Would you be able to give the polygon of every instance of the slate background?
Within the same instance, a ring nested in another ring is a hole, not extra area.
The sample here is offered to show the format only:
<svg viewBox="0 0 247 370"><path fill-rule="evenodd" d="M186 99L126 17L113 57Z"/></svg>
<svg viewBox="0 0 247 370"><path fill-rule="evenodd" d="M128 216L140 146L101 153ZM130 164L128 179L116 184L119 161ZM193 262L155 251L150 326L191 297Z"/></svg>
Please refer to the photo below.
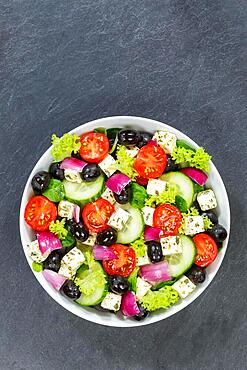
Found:
<svg viewBox="0 0 247 370"><path fill-rule="evenodd" d="M0 368L4 370L97 369L172 369L246 369L247 312L246 307L246 219L247 215L246 198L246 133L247 71L246 66L247 6L245 0L196 1L192 0L127 0L123 1L97 0L47 1L28 0L8 1L0 0L0 166L1 195L0 199L1 255L0 264L1 286L0 315ZM27 177L35 163L48 147L51 133L61 134L84 122L109 115L139 115L170 123L187 134L213 154L215 164L219 168L229 193L232 213L232 230L229 248L222 267L208 290L192 305L175 316L152 326L124 330L102 327L77 318L53 302L33 277L22 252L18 228L18 215L21 196Z"/></svg>

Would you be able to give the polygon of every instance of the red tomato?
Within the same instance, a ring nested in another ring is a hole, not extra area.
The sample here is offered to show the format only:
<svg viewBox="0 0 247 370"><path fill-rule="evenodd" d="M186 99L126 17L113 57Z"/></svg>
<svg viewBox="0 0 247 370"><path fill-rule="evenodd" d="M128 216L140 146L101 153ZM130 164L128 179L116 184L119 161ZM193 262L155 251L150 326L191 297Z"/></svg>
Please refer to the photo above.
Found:
<svg viewBox="0 0 247 370"><path fill-rule="evenodd" d="M181 225L182 217L181 213L178 208L172 205L168 204L162 204L156 208L154 212L153 219L154 227L156 227L162 230L162 236L169 236L176 235L178 232L179 228Z"/></svg>
<svg viewBox="0 0 247 370"><path fill-rule="evenodd" d="M146 178L144 178L140 176L139 175L136 179L136 181L139 185L146 186L148 183L148 179Z"/></svg>
<svg viewBox="0 0 247 370"><path fill-rule="evenodd" d="M83 221L90 231L95 232L97 233L102 231L108 227L106 222L108 222L110 217L114 211L114 206L108 201L102 198L98 198L95 202L89 203L83 208L82 215Z"/></svg>
<svg viewBox="0 0 247 370"><path fill-rule="evenodd" d="M80 150L80 154L83 159L88 162L98 163L104 159L108 153L109 149L109 141L106 135L105 135L101 133L89 132L82 135L81 134L80 141L81 145Z"/></svg>
<svg viewBox="0 0 247 370"><path fill-rule="evenodd" d="M29 201L26 206L24 216L26 223L36 231L43 231L48 230L49 226L52 221L56 220L57 216L57 210L56 205L44 196L33 196Z"/></svg>
<svg viewBox="0 0 247 370"><path fill-rule="evenodd" d="M136 159L134 163L134 167L140 176L147 179L160 177L164 171L167 163L167 157L164 149L157 145L152 143L144 146L140 149L137 155Z"/></svg>
<svg viewBox="0 0 247 370"><path fill-rule="evenodd" d="M134 269L136 265L136 257L135 253L133 249L125 245L118 244L114 244L108 248L113 251L117 258L112 260L103 260L103 267L106 273L110 275L119 275L124 277L128 277L132 272Z"/></svg>
<svg viewBox="0 0 247 370"><path fill-rule="evenodd" d="M197 249L197 253L196 257L195 264L201 267L205 267L209 265L214 261L218 254L218 250L217 245L213 238L208 235L204 233L201 233L194 236L193 239Z"/></svg>

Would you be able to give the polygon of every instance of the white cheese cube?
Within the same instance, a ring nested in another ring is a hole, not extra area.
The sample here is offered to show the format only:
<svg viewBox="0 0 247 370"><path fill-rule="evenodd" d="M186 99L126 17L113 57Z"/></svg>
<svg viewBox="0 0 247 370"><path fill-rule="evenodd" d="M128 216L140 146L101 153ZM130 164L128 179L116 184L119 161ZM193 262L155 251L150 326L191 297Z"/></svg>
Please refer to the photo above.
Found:
<svg viewBox="0 0 247 370"><path fill-rule="evenodd" d="M195 290L196 286L188 277L184 276L183 275L180 279L175 282L172 286L178 293L181 298L185 298Z"/></svg>
<svg viewBox="0 0 247 370"><path fill-rule="evenodd" d="M64 172L64 176L67 181L75 183L81 183L82 181L82 177L81 179L80 173L75 170L69 169L65 169Z"/></svg>
<svg viewBox="0 0 247 370"><path fill-rule="evenodd" d="M64 200L63 200L59 202L58 207L58 215L61 217L70 219L73 218L74 206L74 204L68 201Z"/></svg>
<svg viewBox="0 0 247 370"><path fill-rule="evenodd" d="M177 139L176 135L170 132L166 131L158 131L154 134L153 139L154 140L156 140L159 145L164 149L167 154L171 154L176 146L176 143Z"/></svg>
<svg viewBox="0 0 247 370"><path fill-rule="evenodd" d="M43 255L41 252L39 246L38 240L35 240L27 244L27 248L26 249L28 256L32 258L34 262L40 263L44 261L47 258L51 251L49 250L47 250Z"/></svg>
<svg viewBox="0 0 247 370"><path fill-rule="evenodd" d="M142 208L143 217L144 219L144 223L149 226L153 226L153 216L155 209L151 207L147 206L143 207L145 208Z"/></svg>
<svg viewBox="0 0 247 370"><path fill-rule="evenodd" d="M142 257L137 257L137 266L142 266L146 265L151 264L151 260L149 258L147 254L146 254Z"/></svg>
<svg viewBox="0 0 247 370"><path fill-rule="evenodd" d="M112 204L115 204L116 202L115 198L114 197L113 193L109 188L105 188L107 189L102 193L101 198L102 198L108 201Z"/></svg>
<svg viewBox="0 0 247 370"><path fill-rule="evenodd" d="M116 162L114 158L109 154L104 158L105 159L98 164L99 166L105 174L109 177L116 171L116 167L115 164Z"/></svg>
<svg viewBox="0 0 247 370"><path fill-rule="evenodd" d="M101 303L101 306L106 309L113 311L118 311L120 308L122 296L109 292Z"/></svg>
<svg viewBox="0 0 247 370"><path fill-rule="evenodd" d="M201 216L189 216L185 218L185 235L194 235L205 231L203 217Z"/></svg>
<svg viewBox="0 0 247 370"><path fill-rule="evenodd" d="M139 277L137 277L136 292L136 296L137 300L139 300L144 296L145 296L148 291L149 291L152 286L152 285L147 282L141 278Z"/></svg>
<svg viewBox="0 0 247 370"><path fill-rule="evenodd" d="M151 179L148 181L147 188L147 192L149 195L153 195L156 196L162 193L166 188L167 183L165 181L157 179Z"/></svg>
<svg viewBox="0 0 247 370"><path fill-rule="evenodd" d="M96 241L97 234L90 234L87 240L82 243L89 246L94 246Z"/></svg>
<svg viewBox="0 0 247 370"><path fill-rule="evenodd" d="M67 253L62 259L60 268L58 272L61 276L62 275L68 279L69 279L73 278L76 273L77 270L82 264L85 260L84 254L81 251L81 250L76 247L75 247Z"/></svg>
<svg viewBox="0 0 247 370"><path fill-rule="evenodd" d="M217 206L217 201L214 193L213 190L209 189L198 193L197 198L197 200L199 204L202 211L205 211L216 208Z"/></svg>
<svg viewBox="0 0 247 370"><path fill-rule="evenodd" d="M163 255L170 255L175 254L182 253L182 247L181 238L178 236L170 236L166 237L162 237L160 240Z"/></svg>
<svg viewBox="0 0 247 370"><path fill-rule="evenodd" d="M108 222L108 225L120 231L124 229L126 225L130 220L131 216L130 216L129 212L126 211L120 208L118 208L111 216Z"/></svg>
<svg viewBox="0 0 247 370"><path fill-rule="evenodd" d="M138 147L134 147L130 149L126 149L126 151L127 155L133 158L136 157L139 151L139 148Z"/></svg>

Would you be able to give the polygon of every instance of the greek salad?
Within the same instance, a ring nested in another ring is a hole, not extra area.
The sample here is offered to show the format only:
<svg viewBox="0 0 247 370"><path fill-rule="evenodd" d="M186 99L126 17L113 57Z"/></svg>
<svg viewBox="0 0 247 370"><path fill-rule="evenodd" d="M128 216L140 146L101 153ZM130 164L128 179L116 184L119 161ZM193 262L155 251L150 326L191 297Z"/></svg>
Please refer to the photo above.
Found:
<svg viewBox="0 0 247 370"><path fill-rule="evenodd" d="M206 185L210 168L210 157L202 148L196 149L178 139L174 133L160 130L154 133L141 132L131 128L114 128L106 129L102 127L80 135L66 133L60 138L52 134L52 155L54 160L48 168L35 174L31 182L33 194L26 206L24 216L27 225L34 230L35 239L26 246L26 252L32 260L33 270L41 273L54 289L82 306L89 306L101 311L116 313L139 321L145 319L151 312L161 309L167 309L192 293L206 278L206 269L215 259L227 235L225 228L219 224L216 211L217 201L214 191Z"/></svg>

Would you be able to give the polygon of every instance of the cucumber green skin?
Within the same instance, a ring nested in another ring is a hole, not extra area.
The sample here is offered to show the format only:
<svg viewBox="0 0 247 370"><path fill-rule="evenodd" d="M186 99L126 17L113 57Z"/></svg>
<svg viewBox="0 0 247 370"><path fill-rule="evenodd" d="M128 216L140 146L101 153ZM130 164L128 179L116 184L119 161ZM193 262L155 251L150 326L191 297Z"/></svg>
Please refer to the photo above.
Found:
<svg viewBox="0 0 247 370"><path fill-rule="evenodd" d="M99 304L105 297L108 292L108 285L106 281L105 285L100 288L96 289L96 292L93 294L89 296L82 294L81 295L75 302L82 306L91 306ZM107 276L99 262L96 262L99 269L102 273L107 280ZM79 268L77 275L80 276L80 270ZM81 272L85 271L83 270L85 269L81 269Z"/></svg>
<svg viewBox="0 0 247 370"><path fill-rule="evenodd" d="M133 217L130 221L129 226L132 227L138 223L140 227L136 228L136 233L133 234L135 235L131 237L131 234L130 234L128 226L127 227L123 232L119 231L118 234L117 243L124 244L128 244L135 241L136 240L143 234L144 228L145 226L143 217L141 211L128 205L121 207L122 208L128 211L133 214Z"/></svg>
<svg viewBox="0 0 247 370"><path fill-rule="evenodd" d="M196 149L195 149L191 146L182 140L178 140L177 139L176 144L178 147L182 147L186 149L192 150L192 151L196 152Z"/></svg>
<svg viewBox="0 0 247 370"><path fill-rule="evenodd" d="M179 188L179 195L185 200L187 204L187 208L190 208L193 202L194 196L194 184L192 180L189 177L182 173L177 171L178 172L170 172L161 176L161 179L171 183L176 184ZM186 185L190 187L189 195L185 193L183 188L180 184L186 181Z"/></svg>
<svg viewBox="0 0 247 370"><path fill-rule="evenodd" d="M99 183L99 189L97 193L96 193L92 196L88 198L80 199L75 198L71 196L67 195L66 190L66 180L63 181L65 190L65 198L69 201L73 203L77 204L81 207L82 207L88 203L92 202L96 200L100 197L104 190L104 176L102 175L101 179L101 183Z"/></svg>
<svg viewBox="0 0 247 370"><path fill-rule="evenodd" d="M192 255L190 261L186 264L183 265L179 271L176 272L178 273L172 273L172 268L170 265L170 269L172 277L173 278L178 278L191 268L194 263L196 257L197 251L196 247L193 241L190 237L183 235L181 235L182 245L186 243L189 243L192 250ZM184 258L182 253L181 257L182 259ZM168 262L169 265L169 258L167 258Z"/></svg>

